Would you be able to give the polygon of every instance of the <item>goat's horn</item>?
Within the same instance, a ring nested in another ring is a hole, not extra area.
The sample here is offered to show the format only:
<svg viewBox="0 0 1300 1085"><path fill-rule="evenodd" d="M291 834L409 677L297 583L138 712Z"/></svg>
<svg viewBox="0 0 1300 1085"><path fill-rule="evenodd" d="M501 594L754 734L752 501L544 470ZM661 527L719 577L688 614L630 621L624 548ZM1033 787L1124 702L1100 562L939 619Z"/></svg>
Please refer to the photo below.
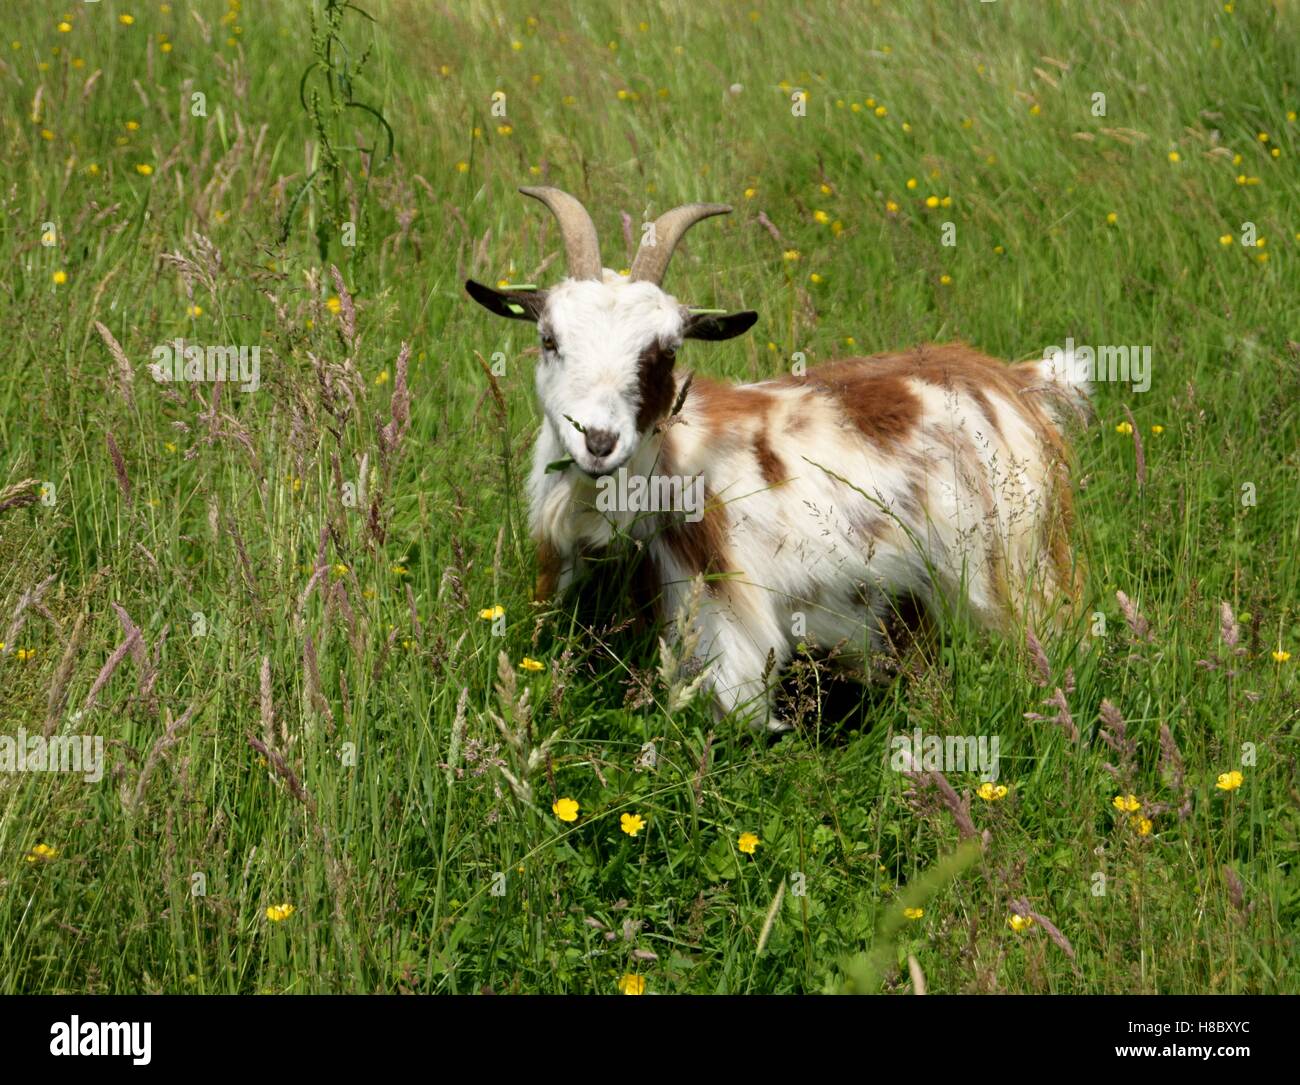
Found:
<svg viewBox="0 0 1300 1085"><path fill-rule="evenodd" d="M660 286L676 245L688 229L696 223L710 216L730 213L732 209L729 205L694 203L675 208L658 217L655 222L653 231L641 243L630 270L630 281L648 281Z"/></svg>
<svg viewBox="0 0 1300 1085"><path fill-rule="evenodd" d="M557 220L565 248L568 273L574 279L601 280L602 268L599 252L597 232L589 213L575 197L557 188L545 186L519 188L520 192L545 204Z"/></svg>

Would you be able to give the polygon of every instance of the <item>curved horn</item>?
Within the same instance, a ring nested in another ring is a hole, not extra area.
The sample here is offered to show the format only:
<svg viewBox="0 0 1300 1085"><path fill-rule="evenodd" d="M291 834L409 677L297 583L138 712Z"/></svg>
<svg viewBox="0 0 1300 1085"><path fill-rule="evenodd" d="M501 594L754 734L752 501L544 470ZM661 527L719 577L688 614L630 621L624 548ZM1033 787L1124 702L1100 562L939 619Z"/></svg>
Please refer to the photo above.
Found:
<svg viewBox="0 0 1300 1085"><path fill-rule="evenodd" d="M599 280L603 277L596 229L588 212L575 197L557 188L546 186L520 187L520 192L545 204L557 220L565 248L567 267L571 278Z"/></svg>
<svg viewBox="0 0 1300 1085"><path fill-rule="evenodd" d="M695 203L681 206L664 213L655 220L653 232L640 245L630 270L630 281L647 281L660 285L676 245L688 229L696 223L711 216L729 213L733 210L729 205Z"/></svg>

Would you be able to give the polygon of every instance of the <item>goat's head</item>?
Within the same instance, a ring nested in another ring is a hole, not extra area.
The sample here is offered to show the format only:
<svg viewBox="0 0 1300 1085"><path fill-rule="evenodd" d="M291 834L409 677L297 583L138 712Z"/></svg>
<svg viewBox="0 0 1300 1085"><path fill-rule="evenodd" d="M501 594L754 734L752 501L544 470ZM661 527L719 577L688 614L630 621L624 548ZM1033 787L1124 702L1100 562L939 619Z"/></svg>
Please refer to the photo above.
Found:
<svg viewBox="0 0 1300 1085"><path fill-rule="evenodd" d="M646 434L673 408L675 353L685 338L723 340L744 333L758 319L755 312L692 311L659 287L675 246L689 227L707 217L731 211L725 204L689 204L662 214L643 240L626 278L601 267L595 224L577 199L555 188L537 187L519 190L545 204L559 221L570 277L548 289L494 289L469 279L465 286L472 298L499 316L536 322L542 346L535 381L546 420L578 467L590 475L608 474L628 461Z"/></svg>

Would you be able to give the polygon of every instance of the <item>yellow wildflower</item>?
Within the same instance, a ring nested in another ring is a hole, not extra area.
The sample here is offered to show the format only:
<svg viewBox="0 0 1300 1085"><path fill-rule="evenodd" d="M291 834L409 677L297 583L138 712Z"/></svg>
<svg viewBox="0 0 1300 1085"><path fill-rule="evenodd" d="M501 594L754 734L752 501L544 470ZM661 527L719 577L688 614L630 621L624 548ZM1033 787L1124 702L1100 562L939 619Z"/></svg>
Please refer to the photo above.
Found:
<svg viewBox="0 0 1300 1085"><path fill-rule="evenodd" d="M1234 770L1219 775L1216 782L1216 788L1226 791L1231 791L1240 787L1244 781L1244 775L1239 771Z"/></svg>

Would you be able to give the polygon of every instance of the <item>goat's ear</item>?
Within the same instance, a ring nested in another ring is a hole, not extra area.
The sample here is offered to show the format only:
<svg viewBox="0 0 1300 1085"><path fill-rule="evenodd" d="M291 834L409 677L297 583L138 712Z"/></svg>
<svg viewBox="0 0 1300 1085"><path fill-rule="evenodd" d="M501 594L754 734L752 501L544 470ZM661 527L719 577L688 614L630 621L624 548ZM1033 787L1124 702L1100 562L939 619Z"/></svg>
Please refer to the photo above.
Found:
<svg viewBox="0 0 1300 1085"><path fill-rule="evenodd" d="M473 280L467 280L464 287L471 298L496 315L508 318L536 322L545 304L546 291L533 289L498 290Z"/></svg>
<svg viewBox="0 0 1300 1085"><path fill-rule="evenodd" d="M729 339L744 333L757 322L758 314L754 311L747 310L729 313L701 311L687 311L682 338L716 341Z"/></svg>

